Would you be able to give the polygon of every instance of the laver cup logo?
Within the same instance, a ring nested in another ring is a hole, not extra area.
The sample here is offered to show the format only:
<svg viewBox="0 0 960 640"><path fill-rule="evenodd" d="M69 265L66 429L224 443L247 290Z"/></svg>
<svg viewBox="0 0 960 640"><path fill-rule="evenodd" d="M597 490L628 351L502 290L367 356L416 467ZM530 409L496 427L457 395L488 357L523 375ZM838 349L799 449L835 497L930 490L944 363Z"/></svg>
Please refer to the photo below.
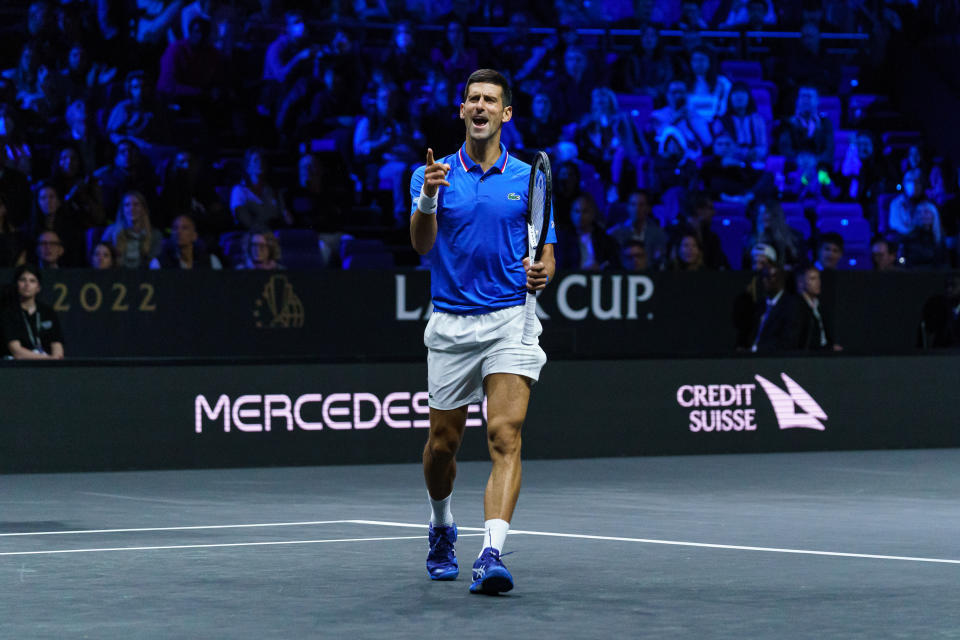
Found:
<svg viewBox="0 0 960 640"><path fill-rule="evenodd" d="M736 384L684 385L678 388L676 398L680 407L691 409L688 415L688 427L691 432L731 432L756 431L758 427L756 401L756 383ZM785 373L780 374L786 389L782 389L761 375L754 376L772 405L779 429L805 428L823 431L825 427L821 421L829 417L807 391Z"/></svg>

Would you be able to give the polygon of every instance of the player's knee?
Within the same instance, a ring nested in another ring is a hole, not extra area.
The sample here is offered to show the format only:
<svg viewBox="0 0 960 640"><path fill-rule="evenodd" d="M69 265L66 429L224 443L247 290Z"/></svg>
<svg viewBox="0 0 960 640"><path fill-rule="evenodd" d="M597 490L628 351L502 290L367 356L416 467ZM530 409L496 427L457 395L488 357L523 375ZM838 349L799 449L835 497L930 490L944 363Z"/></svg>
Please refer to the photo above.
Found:
<svg viewBox="0 0 960 640"><path fill-rule="evenodd" d="M444 434L432 434L428 440L426 447L428 453L434 460L443 461L449 460L453 458L459 448L460 441L454 434Z"/></svg>
<svg viewBox="0 0 960 640"><path fill-rule="evenodd" d="M521 434L520 425L510 422L504 421L499 423L495 422L489 423L487 436L489 449L492 455L503 456L510 456L515 455L519 452L521 444Z"/></svg>

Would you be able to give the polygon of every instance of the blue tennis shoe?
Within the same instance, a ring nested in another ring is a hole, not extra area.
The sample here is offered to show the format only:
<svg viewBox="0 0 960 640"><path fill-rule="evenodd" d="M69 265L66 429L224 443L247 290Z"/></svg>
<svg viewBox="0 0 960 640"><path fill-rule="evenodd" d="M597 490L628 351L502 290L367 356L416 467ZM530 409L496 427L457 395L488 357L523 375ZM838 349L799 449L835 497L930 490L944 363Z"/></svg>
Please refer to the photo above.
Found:
<svg viewBox="0 0 960 640"><path fill-rule="evenodd" d="M492 547L486 547L473 566L472 575L473 581L470 587L470 592L483 594L494 595L509 591L513 588L513 577L500 559L500 553Z"/></svg>
<svg viewBox="0 0 960 640"><path fill-rule="evenodd" d="M431 579L443 581L454 580L458 577L459 569L454 546L457 539L457 529L455 524L448 527L435 526L431 524L429 528L429 551L426 562L427 571Z"/></svg>

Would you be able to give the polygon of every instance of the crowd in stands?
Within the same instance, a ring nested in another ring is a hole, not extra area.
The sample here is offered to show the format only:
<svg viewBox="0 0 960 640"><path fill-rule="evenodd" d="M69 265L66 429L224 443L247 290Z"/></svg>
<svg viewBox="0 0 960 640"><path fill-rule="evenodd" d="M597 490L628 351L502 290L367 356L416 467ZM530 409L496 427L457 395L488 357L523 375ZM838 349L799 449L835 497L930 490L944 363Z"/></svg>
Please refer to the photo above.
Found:
<svg viewBox="0 0 960 640"><path fill-rule="evenodd" d="M956 267L960 175L945 157L932 154L909 118L896 110L883 66L911 25L950 17L925 13L926 3L750 0L609 0L590 4L550 0L419 3L376 0L289 6L233 0L67 0L7 4L0 98L0 268L29 262L47 268L348 268L418 264L404 236L410 209L408 181L429 146L445 155L462 145L465 129L457 114L464 81L476 67L495 67L513 84L515 118L504 126L503 143L520 159L545 148L553 159L561 269L685 270L751 269L756 245L770 246L784 267L925 269ZM848 34L829 47L823 33ZM770 31L793 33L798 37L764 38ZM594 26L620 29L597 36Z"/></svg>

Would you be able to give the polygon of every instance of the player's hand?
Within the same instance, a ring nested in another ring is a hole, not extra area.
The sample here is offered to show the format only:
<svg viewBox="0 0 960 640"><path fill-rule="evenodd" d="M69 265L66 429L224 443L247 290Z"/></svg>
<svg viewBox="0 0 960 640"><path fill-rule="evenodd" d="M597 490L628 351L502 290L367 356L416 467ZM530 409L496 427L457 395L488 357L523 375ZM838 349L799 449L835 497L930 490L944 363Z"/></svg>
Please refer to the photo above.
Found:
<svg viewBox="0 0 960 640"><path fill-rule="evenodd" d="M539 261L531 264L530 258L524 258L523 264L527 277L527 290L532 291L542 290L546 287L549 277L544 263Z"/></svg>
<svg viewBox="0 0 960 640"><path fill-rule="evenodd" d="M440 186L450 186L450 184L446 179L447 174L451 168L449 164L443 163L439 163L435 161L432 149L428 149L426 156L426 163L424 179L424 193L431 198L437 194Z"/></svg>

